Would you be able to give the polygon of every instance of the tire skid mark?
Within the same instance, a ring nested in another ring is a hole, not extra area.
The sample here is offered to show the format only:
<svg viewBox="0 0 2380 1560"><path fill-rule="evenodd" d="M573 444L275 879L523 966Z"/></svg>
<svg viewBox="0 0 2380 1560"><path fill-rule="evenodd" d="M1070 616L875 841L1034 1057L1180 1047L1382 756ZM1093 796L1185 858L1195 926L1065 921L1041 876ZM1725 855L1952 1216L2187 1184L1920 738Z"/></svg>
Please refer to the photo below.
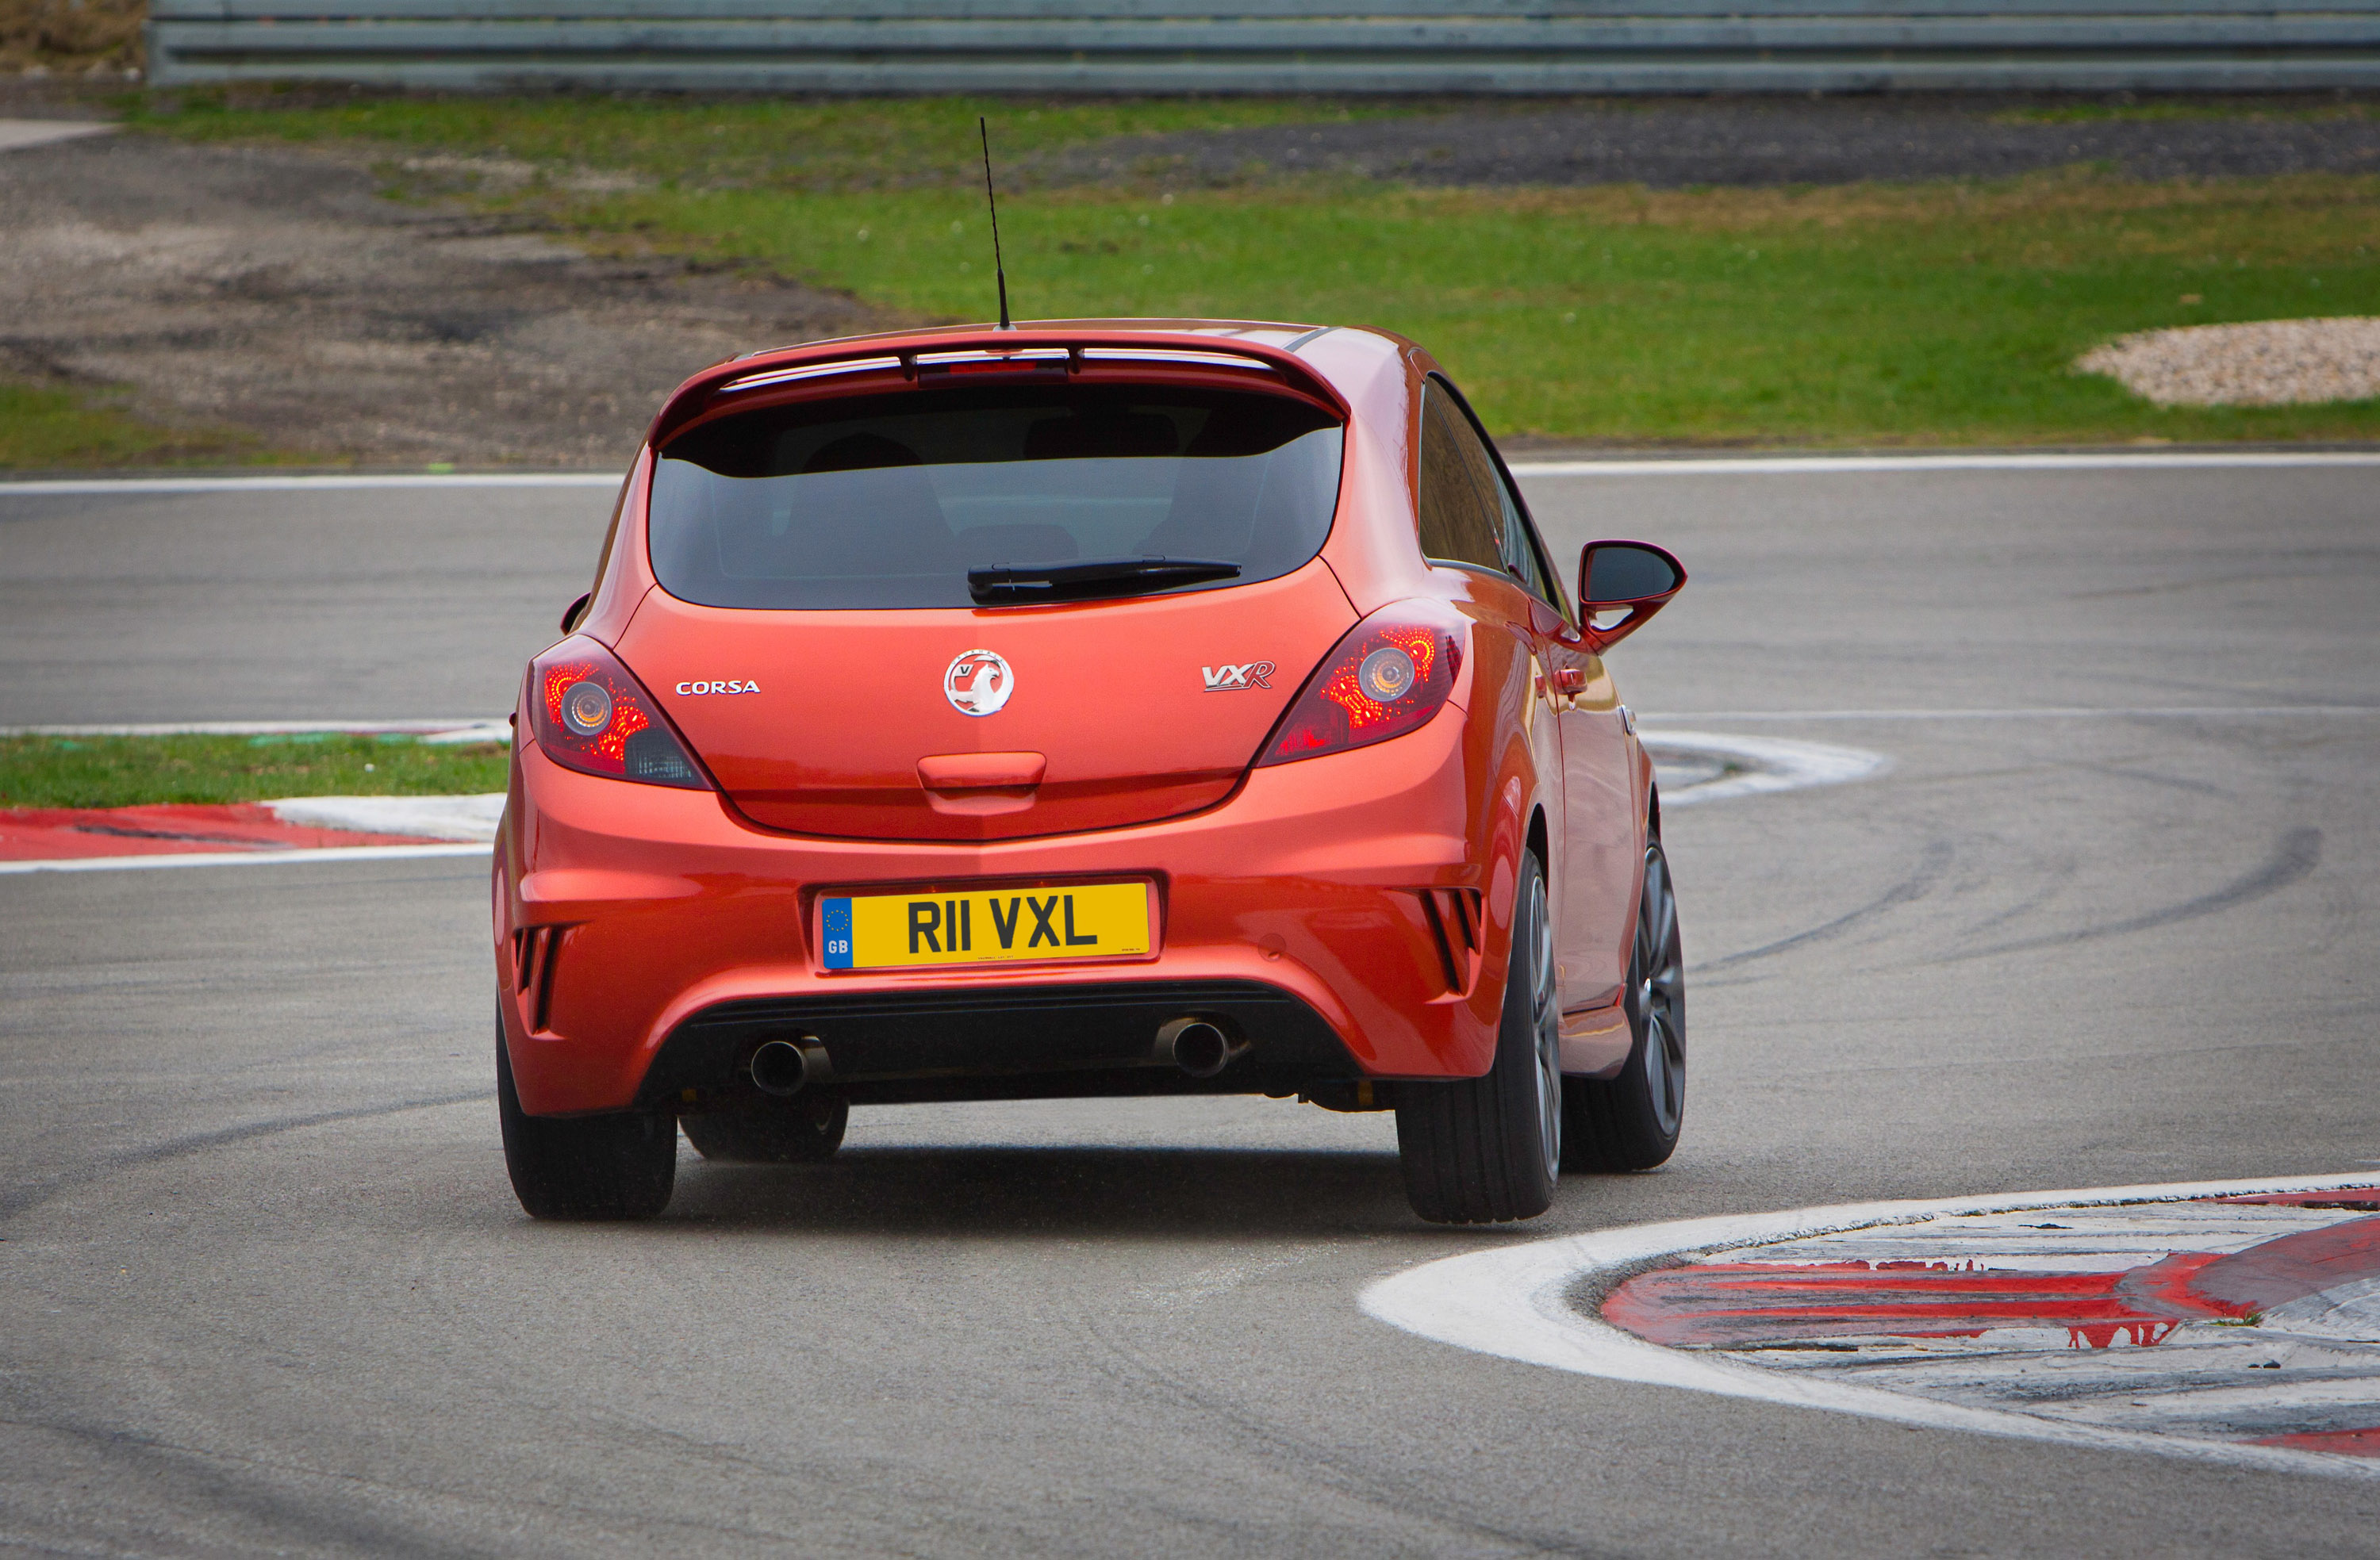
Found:
<svg viewBox="0 0 2380 1560"><path fill-rule="evenodd" d="M16 1217L66 1191L135 1168L272 1135L322 1125L492 1100L492 1089L434 1096L390 1104L358 1107L219 1129L106 1156L34 1186L20 1186L0 1195L0 1222Z"/></svg>
<svg viewBox="0 0 2380 1560"><path fill-rule="evenodd" d="M1586 1556L1614 1552L1582 1549L1574 1538L1522 1533L1464 1513L1460 1494L1449 1487L1422 1492L1398 1478L1357 1465L1341 1445L1309 1439L1258 1419L1180 1373L1169 1369L1110 1331L1110 1318L1097 1313L1080 1318L1082 1328L1107 1354L1109 1373L1222 1427L1227 1435L1260 1453L1259 1468L1295 1467L1320 1479L1346 1499L1390 1511L1422 1527L1497 1542L1520 1554Z"/></svg>
<svg viewBox="0 0 2380 1560"><path fill-rule="evenodd" d="M317 1504L291 1499L274 1488L271 1479L324 1481L341 1487L458 1503L471 1499L446 1492L226 1450L187 1445L124 1429L59 1419L0 1415L0 1424L45 1433L91 1446L113 1463L145 1466L156 1474L194 1482L207 1493L201 1508L216 1518L228 1511L245 1515L278 1537L286 1535L361 1554L462 1557L485 1554L484 1549L431 1542L417 1531L400 1530L390 1518L357 1512L351 1505L326 1511Z"/></svg>
<svg viewBox="0 0 2380 1560"><path fill-rule="evenodd" d="M583 1496L564 1503L513 1487L499 1496L417 1482L402 1481L275 1457L169 1440L127 1429L56 1418L0 1414L0 1424L87 1444L117 1460L146 1465L165 1477L178 1476L201 1482L212 1497L205 1510L244 1512L278 1535L294 1531L320 1542L341 1542L364 1554L480 1557L490 1553L483 1538L463 1542L428 1538L404 1513L359 1511L352 1501L330 1512L315 1502L288 1498L276 1488L275 1481L317 1481L349 1491L439 1505L470 1518L474 1531L484 1535L490 1523L515 1518L527 1507L555 1518L600 1519L632 1524L650 1514L632 1506L590 1505ZM785 1543L795 1535L725 1521L719 1518L698 1524L682 1514L663 1519L672 1530L698 1527L703 1532L752 1542Z"/></svg>
<svg viewBox="0 0 2380 1560"><path fill-rule="evenodd" d="M2135 934L2228 911L2282 890L2311 874L2319 863L2323 835L2318 828L2300 827L2289 830L2265 863L2220 889L2175 905L2116 922L2016 940L1949 955L1942 962L1961 961Z"/></svg>
<svg viewBox="0 0 2380 1560"><path fill-rule="evenodd" d="M2103 763L2076 761L2068 766L2083 772L2149 786L2175 790L2224 801L2232 800L2236 792L2227 787L2181 776L2163 774L2117 762Z"/></svg>
<svg viewBox="0 0 2380 1560"><path fill-rule="evenodd" d="M2038 884L2022 898L1968 925L1963 930L1968 937L1979 936L1994 928L2030 916L2056 900L2082 874L2072 856L2060 854L2058 858L2024 863L2024 866ZM2021 847L2002 836L1988 840L1985 856L2008 854Z"/></svg>
<svg viewBox="0 0 2380 1560"><path fill-rule="evenodd" d="M1914 871L1871 901L1829 921L1755 948L1689 966L1689 973L1699 974L1726 969L1839 937L1895 909L1925 897L1946 873L1956 853L1948 840L1936 840L1926 846Z"/></svg>

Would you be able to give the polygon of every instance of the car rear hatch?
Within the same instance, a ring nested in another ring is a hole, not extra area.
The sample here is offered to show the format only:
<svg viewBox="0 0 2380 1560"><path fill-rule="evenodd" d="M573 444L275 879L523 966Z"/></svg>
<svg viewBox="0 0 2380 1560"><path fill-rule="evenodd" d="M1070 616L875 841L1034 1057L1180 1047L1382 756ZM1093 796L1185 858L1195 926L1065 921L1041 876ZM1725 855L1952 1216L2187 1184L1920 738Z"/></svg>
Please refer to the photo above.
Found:
<svg viewBox="0 0 2380 1560"><path fill-rule="evenodd" d="M1196 811L1229 795L1304 676L1357 618L1318 551L1335 507L1342 429L1338 415L1310 397L1186 377L1144 381L1075 372L1018 374L1003 384L891 383L873 393L790 400L699 421L662 447L648 532L658 581L618 647L740 811L762 827L848 839L987 840L1125 826Z"/></svg>

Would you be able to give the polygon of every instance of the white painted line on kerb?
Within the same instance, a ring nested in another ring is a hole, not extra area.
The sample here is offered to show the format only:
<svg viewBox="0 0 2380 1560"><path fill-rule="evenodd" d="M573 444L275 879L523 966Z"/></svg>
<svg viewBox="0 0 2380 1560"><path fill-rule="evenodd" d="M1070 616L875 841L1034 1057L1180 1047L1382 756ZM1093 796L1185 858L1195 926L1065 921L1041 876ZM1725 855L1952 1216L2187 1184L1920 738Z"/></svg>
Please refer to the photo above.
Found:
<svg viewBox="0 0 2380 1560"><path fill-rule="evenodd" d="M1500 1247L1438 1260L1374 1282L1358 1298L1364 1312L1405 1331L1475 1352L1610 1380L1670 1386L1922 1426L2290 1471L2380 1479L2380 1459L2129 1432L1910 1397L1873 1387L1787 1376L1705 1351L1684 1352L1641 1339L1581 1311L1572 1295L1606 1284L1659 1258L1949 1215L2078 1205L2169 1201L2370 1185L2369 1172L2360 1175L2104 1188L1819 1207L1752 1215L1729 1215L1620 1228Z"/></svg>
<svg viewBox="0 0 2380 1560"><path fill-rule="evenodd" d="M299 865L340 861L352 862L491 855L492 846L486 843L437 843L418 845L343 847L289 850L247 850L30 861L0 861L0 875L186 868L221 865Z"/></svg>
<svg viewBox="0 0 2380 1560"><path fill-rule="evenodd" d="M271 800L262 804L284 824L370 834L410 836L446 842L491 842L495 839L508 796L502 792L385 796L318 796Z"/></svg>

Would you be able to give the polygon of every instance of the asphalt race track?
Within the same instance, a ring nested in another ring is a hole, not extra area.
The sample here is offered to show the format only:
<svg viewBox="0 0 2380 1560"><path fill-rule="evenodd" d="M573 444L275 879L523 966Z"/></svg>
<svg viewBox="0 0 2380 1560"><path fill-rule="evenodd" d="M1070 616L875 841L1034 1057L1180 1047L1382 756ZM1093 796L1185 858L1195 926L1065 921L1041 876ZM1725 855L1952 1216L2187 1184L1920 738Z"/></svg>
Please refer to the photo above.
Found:
<svg viewBox="0 0 2380 1560"><path fill-rule="evenodd" d="M617 483L504 488L429 486L0 495L0 725L485 716L509 713L527 658L552 642L563 610L590 585Z"/></svg>
<svg viewBox="0 0 2380 1560"><path fill-rule="evenodd" d="M1692 957L1693 1071L1684 1148L1660 1174L1565 1180L1550 1215L1516 1230L1435 1231L1404 1208L1389 1119L1268 1102L1037 1104L859 1111L843 1156L821 1167L714 1169L687 1157L670 1215L641 1227L532 1226L505 1185L492 1104L484 865L468 859L0 877L0 1545L30 1552L1018 1554L2370 1554L2380 1483L1967 1434L1546 1370L1423 1339L1362 1313L1364 1286L1431 1258L1602 1227L1865 1201L2380 1167L2379 810L2380 472L2150 468L1537 478L1532 493L1562 553L1595 535L1642 536L1680 551L1694 582L1613 664L1645 724L1850 744L1891 756L1879 779L1681 809L1668 824ZM612 493L588 489L0 498L0 723L491 715L590 569Z"/></svg>

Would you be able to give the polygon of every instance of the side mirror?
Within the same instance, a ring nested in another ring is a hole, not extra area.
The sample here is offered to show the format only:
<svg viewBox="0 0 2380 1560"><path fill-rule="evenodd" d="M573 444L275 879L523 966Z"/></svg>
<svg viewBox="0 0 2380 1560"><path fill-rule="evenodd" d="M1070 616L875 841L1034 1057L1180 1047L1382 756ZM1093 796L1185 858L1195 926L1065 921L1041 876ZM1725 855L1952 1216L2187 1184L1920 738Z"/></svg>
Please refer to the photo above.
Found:
<svg viewBox="0 0 2380 1560"><path fill-rule="evenodd" d="M1580 570L1583 635L1589 648L1598 653L1633 633L1678 593L1687 580L1686 572L1676 557L1661 548L1635 541L1598 540L1583 549ZM1597 625L1597 614L1625 613L1609 624Z"/></svg>
<svg viewBox="0 0 2380 1560"><path fill-rule="evenodd" d="M560 621L559 627L562 632L568 633L572 631L584 615L591 601L592 591L578 596L565 610Z"/></svg>

